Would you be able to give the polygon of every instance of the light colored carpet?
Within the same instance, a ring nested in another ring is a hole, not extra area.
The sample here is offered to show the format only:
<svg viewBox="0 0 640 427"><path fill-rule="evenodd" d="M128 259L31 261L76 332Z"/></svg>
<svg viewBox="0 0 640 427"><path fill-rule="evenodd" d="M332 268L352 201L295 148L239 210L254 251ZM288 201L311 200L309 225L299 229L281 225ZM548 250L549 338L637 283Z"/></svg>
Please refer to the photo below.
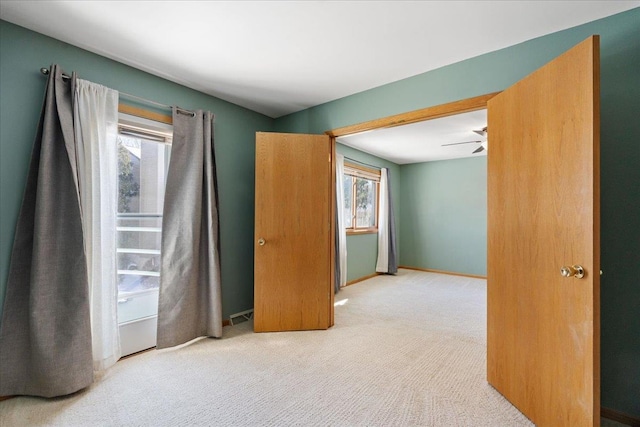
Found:
<svg viewBox="0 0 640 427"><path fill-rule="evenodd" d="M250 322L225 328L222 340L204 339L179 349L152 351L119 362L88 390L68 397L50 400L22 397L0 402L0 426L43 425L78 426L176 426L185 425L230 426L315 426L532 426L530 422L486 382L486 284L484 280L402 270L397 277L382 276L345 288L336 297L336 319L336 326L327 331L254 334Z"/></svg>

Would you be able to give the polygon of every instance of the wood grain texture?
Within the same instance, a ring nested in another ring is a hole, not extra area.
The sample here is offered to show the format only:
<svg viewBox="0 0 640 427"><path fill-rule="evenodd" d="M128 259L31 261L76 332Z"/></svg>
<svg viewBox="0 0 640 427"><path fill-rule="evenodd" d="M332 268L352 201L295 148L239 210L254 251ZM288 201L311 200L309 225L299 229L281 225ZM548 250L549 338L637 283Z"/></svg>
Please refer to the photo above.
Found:
<svg viewBox="0 0 640 427"><path fill-rule="evenodd" d="M347 236L353 235L372 234L377 234L379 229L375 228L369 228L363 229L361 228L357 229L347 228L346 231Z"/></svg>
<svg viewBox="0 0 640 427"><path fill-rule="evenodd" d="M332 325L333 265L332 251L335 184L332 175L335 165L330 161L333 150L331 139L324 135L309 135L266 133L256 133L255 203L254 316L254 328L255 332L320 329L326 329ZM263 246L256 244L261 237L267 242Z"/></svg>
<svg viewBox="0 0 640 427"><path fill-rule="evenodd" d="M595 36L588 39L504 91L488 102L489 149L488 164L488 286L487 374L489 382L538 426L592 426L600 423L599 320L600 253L599 245L599 40ZM580 264L588 271L584 279L564 278L559 274L561 266Z"/></svg>
<svg viewBox="0 0 640 427"><path fill-rule="evenodd" d="M335 289L334 291L336 276L336 257L336 236L337 218L336 213L337 205L336 197L337 193L336 184L336 141L334 137L330 137L330 145L329 149L331 168L329 180L330 186L330 241L329 249L330 269L329 312L329 320L328 327L334 326L335 312L335 308L334 304L335 298Z"/></svg>
<svg viewBox="0 0 640 427"><path fill-rule="evenodd" d="M172 116L159 113L132 106L125 104L120 103L118 106L118 111L121 113L127 114L151 120L168 124L172 124Z"/></svg>
<svg viewBox="0 0 640 427"><path fill-rule="evenodd" d="M492 93L462 100L421 109L369 121L357 124L326 131L326 134L334 137L338 137L376 129L388 128L433 119L474 111L486 108L487 102L500 92Z"/></svg>
<svg viewBox="0 0 640 427"><path fill-rule="evenodd" d="M352 163L345 159L344 165L345 171L345 175L349 175L358 176L378 182L380 181L381 173L381 169L378 169L361 165L359 164Z"/></svg>

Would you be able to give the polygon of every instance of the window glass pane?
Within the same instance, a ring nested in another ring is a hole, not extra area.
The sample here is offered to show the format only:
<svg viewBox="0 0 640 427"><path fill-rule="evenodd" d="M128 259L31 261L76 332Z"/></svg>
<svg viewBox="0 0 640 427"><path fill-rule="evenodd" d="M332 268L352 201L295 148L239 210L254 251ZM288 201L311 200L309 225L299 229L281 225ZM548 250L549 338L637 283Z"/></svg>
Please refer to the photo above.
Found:
<svg viewBox="0 0 640 427"><path fill-rule="evenodd" d="M118 200L118 213L161 213L164 199L165 181L168 163L168 146L157 142L118 134L118 183L119 187Z"/></svg>
<svg viewBox="0 0 640 427"><path fill-rule="evenodd" d="M375 227L376 221L376 183L373 181L361 178L356 178L356 227L363 228Z"/></svg>
<svg viewBox="0 0 640 427"><path fill-rule="evenodd" d="M162 219L161 217L151 218L133 218L129 215L137 215L135 214L119 214L118 221L118 239L117 243L119 249L126 248L133 248L143 250L160 250Z"/></svg>
<svg viewBox="0 0 640 427"><path fill-rule="evenodd" d="M160 260L162 217L165 187L169 158L169 145L127 135L118 134L118 212L117 235L118 239L117 254L119 299L125 301L130 296L158 289L160 277Z"/></svg>
<svg viewBox="0 0 640 427"><path fill-rule="evenodd" d="M343 213L345 228L353 228L352 219L352 212L353 190L353 177L346 175L344 177L344 211Z"/></svg>
<svg viewBox="0 0 640 427"><path fill-rule="evenodd" d="M122 214L118 220L118 244L117 253L119 293L134 292L159 287L161 228L162 218L132 218L128 216L123 218Z"/></svg>

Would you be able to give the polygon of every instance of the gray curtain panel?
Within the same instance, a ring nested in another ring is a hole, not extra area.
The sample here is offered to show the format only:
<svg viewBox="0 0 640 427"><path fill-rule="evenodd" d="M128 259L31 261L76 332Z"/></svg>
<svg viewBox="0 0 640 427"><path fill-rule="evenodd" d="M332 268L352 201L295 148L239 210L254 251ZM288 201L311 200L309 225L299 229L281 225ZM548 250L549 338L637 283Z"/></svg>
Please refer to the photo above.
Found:
<svg viewBox="0 0 640 427"><path fill-rule="evenodd" d="M73 124L72 97L75 75L68 81L63 80L60 68L53 64L50 71L43 108L32 153L25 191L15 233L0 332L0 395L30 395L48 397L70 394L90 385L93 380L93 369L87 274L76 167Z"/></svg>
<svg viewBox="0 0 640 427"><path fill-rule="evenodd" d="M213 137L213 115L209 112L198 111L193 115L173 107L173 140L165 194L162 235L161 276L158 317L157 348L172 347L201 336L222 337L222 327L219 232L216 174Z"/></svg>
<svg viewBox="0 0 640 427"><path fill-rule="evenodd" d="M395 222L394 209L392 199L391 183L390 170L387 168L387 180L388 202L389 216L388 214L389 224L389 237L388 274L396 274L398 269L397 250L397 243Z"/></svg>

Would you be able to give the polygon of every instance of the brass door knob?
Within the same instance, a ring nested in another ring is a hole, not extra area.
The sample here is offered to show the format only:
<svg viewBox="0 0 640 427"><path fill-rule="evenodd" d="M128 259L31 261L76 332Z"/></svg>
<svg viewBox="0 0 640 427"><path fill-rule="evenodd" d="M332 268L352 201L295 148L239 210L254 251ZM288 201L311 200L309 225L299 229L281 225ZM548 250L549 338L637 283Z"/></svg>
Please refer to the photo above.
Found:
<svg viewBox="0 0 640 427"><path fill-rule="evenodd" d="M562 276L565 277L574 277L580 279L584 277L585 275L585 271L583 267L579 265L575 265L571 266L563 266L560 271Z"/></svg>
<svg viewBox="0 0 640 427"><path fill-rule="evenodd" d="M258 243L260 246L264 246L266 242L264 238L260 238L258 241Z"/></svg>

